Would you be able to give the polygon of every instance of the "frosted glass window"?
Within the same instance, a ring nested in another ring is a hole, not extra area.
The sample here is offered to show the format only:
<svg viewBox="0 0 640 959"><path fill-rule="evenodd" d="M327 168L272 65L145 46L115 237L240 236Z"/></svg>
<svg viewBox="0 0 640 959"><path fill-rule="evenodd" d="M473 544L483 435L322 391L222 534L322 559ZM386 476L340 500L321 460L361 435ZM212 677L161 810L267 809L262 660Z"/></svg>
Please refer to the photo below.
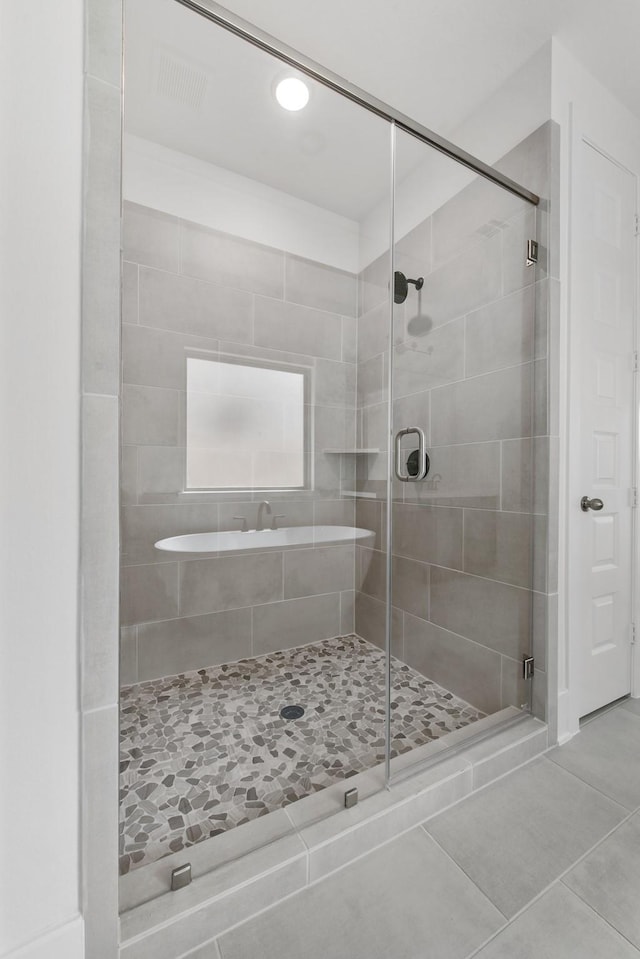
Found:
<svg viewBox="0 0 640 959"><path fill-rule="evenodd" d="M305 373L301 372L229 361L187 357L186 483L187 489L284 489L305 487Z"/></svg>

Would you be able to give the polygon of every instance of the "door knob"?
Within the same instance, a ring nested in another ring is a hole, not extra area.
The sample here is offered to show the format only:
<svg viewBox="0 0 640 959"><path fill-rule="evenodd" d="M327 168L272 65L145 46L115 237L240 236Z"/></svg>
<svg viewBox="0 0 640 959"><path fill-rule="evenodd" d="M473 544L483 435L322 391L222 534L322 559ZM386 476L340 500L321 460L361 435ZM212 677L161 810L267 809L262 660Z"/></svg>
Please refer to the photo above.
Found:
<svg viewBox="0 0 640 959"><path fill-rule="evenodd" d="M591 509L591 510L598 511L602 510L604 505L602 500L598 498L591 499L587 496L583 496L580 502L581 507L582 511L587 512Z"/></svg>

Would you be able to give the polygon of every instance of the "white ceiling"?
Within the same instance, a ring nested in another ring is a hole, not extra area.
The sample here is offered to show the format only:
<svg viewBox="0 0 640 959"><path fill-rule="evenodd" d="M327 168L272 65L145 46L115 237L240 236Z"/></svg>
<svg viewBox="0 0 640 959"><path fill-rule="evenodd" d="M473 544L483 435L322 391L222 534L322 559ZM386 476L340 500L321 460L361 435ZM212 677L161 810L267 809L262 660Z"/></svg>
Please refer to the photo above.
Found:
<svg viewBox="0 0 640 959"><path fill-rule="evenodd" d="M223 6L275 35L445 135L554 34L591 72L640 118L640 3L636 0L494 0L323 0L322 5L308 0L225 0Z"/></svg>
<svg viewBox="0 0 640 959"><path fill-rule="evenodd" d="M264 183L279 190L357 220L385 196L390 178L387 125L319 85L313 85L311 103L300 114L287 114L275 104L271 88L282 72L279 62L197 16L173 0L127 0L125 30L125 123L128 132ZM624 103L640 117L640 62L636 48L640 35L640 0L540 0L535 4L521 0L347 0L226 0L225 6L446 137L459 126L554 34ZM425 148L413 140L400 152L398 177L406 176L420 161Z"/></svg>

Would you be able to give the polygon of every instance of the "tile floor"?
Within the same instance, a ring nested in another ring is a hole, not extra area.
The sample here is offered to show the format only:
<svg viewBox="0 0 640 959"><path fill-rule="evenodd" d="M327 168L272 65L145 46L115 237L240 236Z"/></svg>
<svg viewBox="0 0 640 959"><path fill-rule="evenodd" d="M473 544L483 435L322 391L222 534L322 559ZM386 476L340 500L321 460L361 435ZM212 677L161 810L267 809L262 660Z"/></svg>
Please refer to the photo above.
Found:
<svg viewBox="0 0 640 959"><path fill-rule="evenodd" d="M121 799L120 870L123 874L285 806L385 761L385 655L379 648L351 635L229 664L126 687L121 691ZM401 754L479 719L483 714L398 660L392 660L392 755ZM282 706L303 704L304 717L288 721L279 717Z"/></svg>
<svg viewBox="0 0 640 959"><path fill-rule="evenodd" d="M544 959L640 959L640 701L628 701L589 721L572 741L495 782L414 829L189 954L189 959L313 959Z"/></svg>

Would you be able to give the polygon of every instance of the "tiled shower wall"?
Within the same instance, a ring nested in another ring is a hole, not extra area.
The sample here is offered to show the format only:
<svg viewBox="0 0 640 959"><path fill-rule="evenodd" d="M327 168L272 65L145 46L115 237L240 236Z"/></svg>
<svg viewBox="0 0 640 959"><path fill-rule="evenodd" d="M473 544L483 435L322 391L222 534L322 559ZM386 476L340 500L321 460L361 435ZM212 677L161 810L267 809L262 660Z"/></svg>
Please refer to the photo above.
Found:
<svg viewBox="0 0 640 959"><path fill-rule="evenodd" d="M124 203L124 235L122 359L122 481L121 682L128 683L236 660L353 631L355 546L346 545L199 559L165 553L153 548L157 539L187 533L241 528L234 516L246 516L250 528L255 528L259 501L267 498L281 526L355 525L354 500L341 492L354 486L354 457L322 452L355 444L356 338L357 276L252 243L131 203ZM294 364L311 369L313 403L308 451L315 488L297 492L183 492L186 349Z"/></svg>
<svg viewBox="0 0 640 959"><path fill-rule="evenodd" d="M549 438L548 385L548 318L550 297L557 297L557 281L549 278L549 208L552 124L545 124L502 160L499 168L542 196L538 210L479 178L396 243L396 269L426 280L420 298L411 286L406 303L394 312L394 431L407 425L424 428L432 464L426 482L393 485L393 650L399 658L487 713L526 702L529 692L521 677L532 622L537 670L535 708L544 718L545 640L556 574L547 561L550 450L556 469L558 445ZM387 256L371 264L362 274L358 334L358 440L365 447L385 446L388 353ZM356 631L382 646L384 642L385 550L384 456L360 457L357 488L370 497L357 500L357 525L377 530L376 550L357 547ZM525 266L526 240L536 237L536 218L541 251L538 267Z"/></svg>

